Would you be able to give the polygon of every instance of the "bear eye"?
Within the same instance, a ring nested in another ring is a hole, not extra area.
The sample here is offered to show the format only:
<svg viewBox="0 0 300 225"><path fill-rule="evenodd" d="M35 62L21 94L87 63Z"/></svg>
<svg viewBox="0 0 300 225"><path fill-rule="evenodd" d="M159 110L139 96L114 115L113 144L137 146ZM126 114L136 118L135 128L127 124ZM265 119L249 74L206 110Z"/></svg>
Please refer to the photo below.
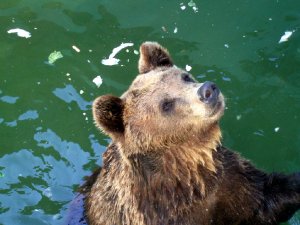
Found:
<svg viewBox="0 0 300 225"><path fill-rule="evenodd" d="M187 82L191 82L195 83L195 81L189 74L185 73L183 75L182 73L182 77L181 75L183 81Z"/></svg>
<svg viewBox="0 0 300 225"><path fill-rule="evenodd" d="M161 103L160 105L161 111L167 113L165 112L169 112L173 110L175 106L175 99L164 99Z"/></svg>

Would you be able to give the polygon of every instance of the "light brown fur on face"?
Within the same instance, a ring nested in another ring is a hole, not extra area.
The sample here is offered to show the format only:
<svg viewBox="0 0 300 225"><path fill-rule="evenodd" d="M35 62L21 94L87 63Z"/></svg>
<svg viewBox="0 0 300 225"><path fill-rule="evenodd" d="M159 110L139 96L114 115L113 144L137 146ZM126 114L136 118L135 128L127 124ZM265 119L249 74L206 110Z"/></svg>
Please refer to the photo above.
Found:
<svg viewBox="0 0 300 225"><path fill-rule="evenodd" d="M216 113L212 115L213 109L208 106L204 103L200 101L197 91L202 84L194 82L186 82L182 81L183 74L188 74L184 71L174 67L169 68L157 69L146 74L142 74L137 77L128 90L122 97L124 104L124 114L123 118L126 125L125 134L125 138L128 142L124 144L125 146L137 144L139 149L157 148L161 144L171 143L178 144L186 137L190 135L201 135L203 138L202 132L207 132L209 127L213 124L217 125L219 119L223 113L224 105L224 100L221 93L219 97L220 107ZM174 109L168 113L161 112L160 103L166 99L174 100ZM139 138L135 139L136 135Z"/></svg>

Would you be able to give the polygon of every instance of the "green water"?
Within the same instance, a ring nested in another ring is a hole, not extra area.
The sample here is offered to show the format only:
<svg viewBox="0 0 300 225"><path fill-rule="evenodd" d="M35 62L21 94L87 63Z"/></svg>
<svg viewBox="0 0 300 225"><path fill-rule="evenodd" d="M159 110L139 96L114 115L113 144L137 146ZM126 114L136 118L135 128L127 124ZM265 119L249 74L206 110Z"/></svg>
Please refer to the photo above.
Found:
<svg viewBox="0 0 300 225"><path fill-rule="evenodd" d="M108 93L119 95L125 90L137 73L137 64L138 56L135 51L143 41L150 40L159 42L169 49L177 65L185 68L186 64L192 67L191 73L198 77L198 81L210 80L216 82L227 98L227 108L222 123L224 144L252 160L258 167L268 171L296 172L300 170L300 0L270 0L252 1L248 0L216 1L207 0L195 1L196 7L187 0L176 1L156 0L149 1L93 0L56 1L42 0L1 0L0 5L0 187L0 225L19 225L62 224L68 203L74 197L74 192L84 176L89 174L97 164L101 164L101 156L109 140L94 127L91 114L91 102L96 96ZM134 46L121 50L115 57L121 60L118 65L108 66L102 64L101 60L108 57L114 48L123 43L134 43ZM63 56L52 65L46 64L49 54L56 50L61 52ZM21 28L31 33L31 38L23 38L7 31L15 28ZM286 43L278 43L285 31L295 31ZM292 225L300 224L300 212L287 223ZM99 88L92 81L99 74L104 82ZM75 51L72 46L79 48L80 52Z"/></svg>

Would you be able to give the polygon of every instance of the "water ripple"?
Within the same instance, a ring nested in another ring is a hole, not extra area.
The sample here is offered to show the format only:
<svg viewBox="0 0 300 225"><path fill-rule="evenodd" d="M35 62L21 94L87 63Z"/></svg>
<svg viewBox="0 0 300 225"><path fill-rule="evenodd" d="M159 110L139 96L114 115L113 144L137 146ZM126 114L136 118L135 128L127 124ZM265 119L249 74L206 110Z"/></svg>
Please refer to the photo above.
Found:
<svg viewBox="0 0 300 225"><path fill-rule="evenodd" d="M18 120L22 121L25 120L34 120L38 118L39 116L38 112L35 110L28 110L28 111L24 113L19 116Z"/></svg>
<svg viewBox="0 0 300 225"><path fill-rule="evenodd" d="M83 99L73 86L68 84L63 88L56 88L53 92L53 94L59 98L67 103L76 102L80 109L85 111L90 109L90 107L92 104L92 102L89 102Z"/></svg>
<svg viewBox="0 0 300 225"><path fill-rule="evenodd" d="M7 103L11 104L15 104L16 102L19 98L20 97L6 96L2 96L0 99L1 101Z"/></svg>

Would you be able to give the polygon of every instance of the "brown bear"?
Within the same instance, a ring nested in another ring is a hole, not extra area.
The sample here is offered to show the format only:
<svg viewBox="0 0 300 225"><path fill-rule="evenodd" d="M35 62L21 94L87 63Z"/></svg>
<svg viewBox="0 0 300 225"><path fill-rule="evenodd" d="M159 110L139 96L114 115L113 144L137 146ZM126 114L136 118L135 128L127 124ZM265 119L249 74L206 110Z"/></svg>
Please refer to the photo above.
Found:
<svg viewBox="0 0 300 225"><path fill-rule="evenodd" d="M250 225L274 225L287 220L300 208L300 173L285 175L277 173L268 174L255 168L252 164L235 153L222 146L219 120L223 114L225 105L223 95L215 84L211 82L198 83L192 75L174 65L167 50L156 43L146 42L140 46L139 74L125 93L120 97L109 95L98 97L93 104L93 114L96 125L113 140L103 155L103 168L94 174L82 188L82 193L79 198L84 207L84 217L79 216L83 225L86 220L89 225Z"/></svg>

